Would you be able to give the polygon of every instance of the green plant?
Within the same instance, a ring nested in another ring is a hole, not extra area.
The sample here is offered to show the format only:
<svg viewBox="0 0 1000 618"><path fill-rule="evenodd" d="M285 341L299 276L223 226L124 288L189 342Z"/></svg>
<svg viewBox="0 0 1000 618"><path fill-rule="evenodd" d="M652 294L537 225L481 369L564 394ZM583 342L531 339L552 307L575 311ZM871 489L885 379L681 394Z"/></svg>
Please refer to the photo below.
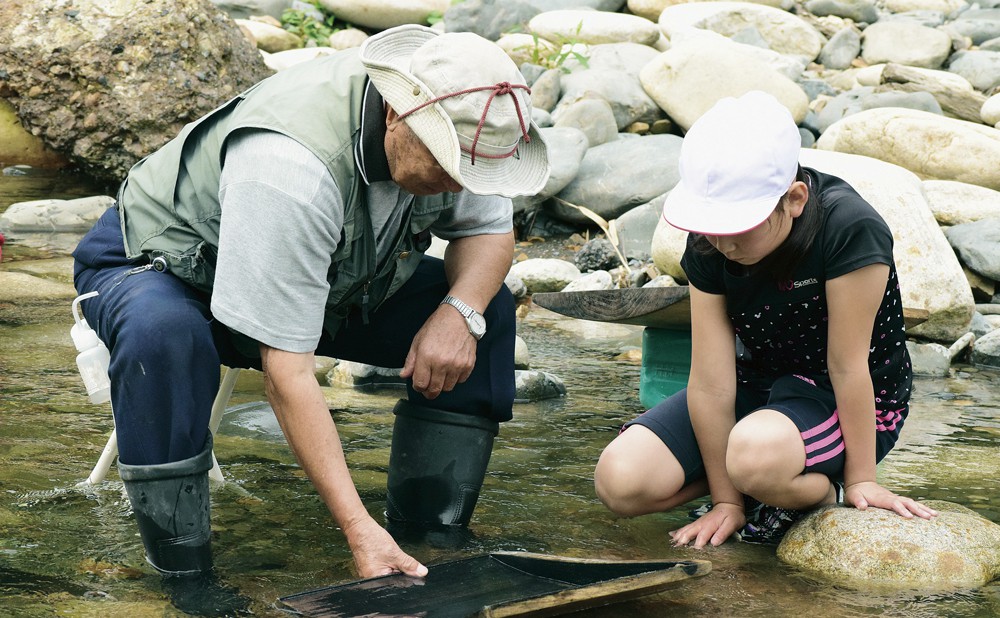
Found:
<svg viewBox="0 0 1000 618"><path fill-rule="evenodd" d="M531 33L533 45L520 47L516 51L527 50L530 55L529 61L533 64L550 69L557 68L564 72L569 72L568 68L564 66L565 61L570 58L574 59L584 67L588 66L588 56L583 52L579 51L578 46L583 44L577 38L582 28L582 21L577 24L573 36L558 36L552 41L541 40L536 33Z"/></svg>
<svg viewBox="0 0 1000 618"><path fill-rule="evenodd" d="M426 18L427 23L432 26L437 23L441 22L443 19L443 12L439 11L432 11ZM464 1L465 0L451 0L451 5L454 5Z"/></svg>
<svg viewBox="0 0 1000 618"><path fill-rule="evenodd" d="M307 41L311 40L321 47L329 44L329 36L342 29L352 27L347 23L339 20L331 13L316 1L309 1L323 16L322 21L316 19L313 15L297 9L287 9L282 13L281 22L283 28Z"/></svg>

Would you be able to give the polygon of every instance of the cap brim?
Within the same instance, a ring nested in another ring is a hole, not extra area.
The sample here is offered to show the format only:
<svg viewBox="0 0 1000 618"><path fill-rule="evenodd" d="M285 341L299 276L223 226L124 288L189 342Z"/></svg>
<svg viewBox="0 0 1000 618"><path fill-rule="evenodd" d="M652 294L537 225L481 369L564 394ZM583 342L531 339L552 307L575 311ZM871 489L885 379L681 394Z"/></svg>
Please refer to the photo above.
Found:
<svg viewBox="0 0 1000 618"><path fill-rule="evenodd" d="M761 225L775 209L783 194L750 201L720 203L709 201L690 192L681 180L670 192L664 202L663 217L669 224L681 230L693 233L716 236L730 236L744 233Z"/></svg>

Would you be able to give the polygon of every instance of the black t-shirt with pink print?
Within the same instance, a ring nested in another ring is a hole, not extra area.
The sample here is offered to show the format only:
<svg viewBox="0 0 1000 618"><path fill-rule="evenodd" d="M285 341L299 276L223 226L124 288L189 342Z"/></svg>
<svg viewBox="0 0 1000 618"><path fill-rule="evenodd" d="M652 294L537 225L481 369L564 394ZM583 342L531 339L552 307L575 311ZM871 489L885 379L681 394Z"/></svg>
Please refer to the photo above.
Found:
<svg viewBox="0 0 1000 618"><path fill-rule="evenodd" d="M827 356L828 345L826 281L875 263L888 264L890 271L883 299L874 323L869 356L878 419L881 424L894 425L893 418L905 417L912 384L912 369L906 347L901 297L892 253L893 241L891 232L881 216L846 181L806 168L814 193L823 209L822 225L808 253L795 269L791 280L777 282L767 274L750 272L726 259L721 253L702 254L692 248L694 235L689 235L687 248L681 262L691 284L704 292L726 295L727 312L736 333L743 345L737 365L738 383L753 388L767 389L778 378L789 374L807 376L819 386L832 390L828 377Z"/></svg>

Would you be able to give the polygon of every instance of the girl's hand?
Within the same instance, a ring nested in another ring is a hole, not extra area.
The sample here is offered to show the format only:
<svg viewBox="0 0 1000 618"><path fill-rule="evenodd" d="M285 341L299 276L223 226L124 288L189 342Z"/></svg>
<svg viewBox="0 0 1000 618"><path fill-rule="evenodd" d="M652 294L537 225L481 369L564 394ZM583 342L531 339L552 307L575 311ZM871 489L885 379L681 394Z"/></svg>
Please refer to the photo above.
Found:
<svg viewBox="0 0 1000 618"><path fill-rule="evenodd" d="M743 506L727 503L718 503L709 511L694 522L669 533L674 542L674 546L685 546L692 542L695 549L700 549L709 543L713 546L719 546L746 524Z"/></svg>
<svg viewBox="0 0 1000 618"><path fill-rule="evenodd" d="M936 511L925 506L920 503L909 498L900 496L872 481L850 484L845 487L845 503L854 506L860 510L864 510L871 506L893 511L905 518L911 518L915 515L925 519L930 519L938 515Z"/></svg>

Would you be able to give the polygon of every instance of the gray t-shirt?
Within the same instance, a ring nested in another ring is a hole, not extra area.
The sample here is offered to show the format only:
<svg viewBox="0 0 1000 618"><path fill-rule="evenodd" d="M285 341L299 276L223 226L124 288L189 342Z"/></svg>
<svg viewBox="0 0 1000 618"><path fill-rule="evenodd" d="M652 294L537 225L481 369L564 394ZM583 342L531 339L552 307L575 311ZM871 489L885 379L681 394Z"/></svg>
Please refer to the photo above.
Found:
<svg viewBox="0 0 1000 618"><path fill-rule="evenodd" d="M211 307L214 317L227 326L273 348L294 352L314 352L321 335L329 287L327 276L333 254L341 240L344 207L340 189L322 162L307 148L287 136L268 131L243 131L230 138L221 175L219 200L222 206L219 248ZM431 229L433 234L446 240L479 234L503 234L512 230L512 205L509 199L496 196L480 196L463 191L457 195L455 206L445 211ZM377 246L377 256L380 264L389 248L387 239L395 238L401 217L414 198L389 180L369 184L367 197Z"/></svg>

